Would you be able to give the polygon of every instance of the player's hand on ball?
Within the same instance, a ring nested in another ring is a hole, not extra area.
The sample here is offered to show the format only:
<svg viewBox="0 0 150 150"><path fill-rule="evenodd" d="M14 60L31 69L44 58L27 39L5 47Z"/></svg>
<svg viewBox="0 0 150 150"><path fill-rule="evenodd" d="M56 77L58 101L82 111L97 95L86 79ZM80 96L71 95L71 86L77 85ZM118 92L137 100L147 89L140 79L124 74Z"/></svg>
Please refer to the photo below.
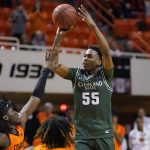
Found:
<svg viewBox="0 0 150 150"><path fill-rule="evenodd" d="M69 29L65 30L58 28L56 32L56 36L62 37L67 33Z"/></svg>
<svg viewBox="0 0 150 150"><path fill-rule="evenodd" d="M95 23L88 11L82 6L84 5L80 5L80 7L78 9L78 14L82 19L82 20L86 22L90 28L93 28L95 25Z"/></svg>

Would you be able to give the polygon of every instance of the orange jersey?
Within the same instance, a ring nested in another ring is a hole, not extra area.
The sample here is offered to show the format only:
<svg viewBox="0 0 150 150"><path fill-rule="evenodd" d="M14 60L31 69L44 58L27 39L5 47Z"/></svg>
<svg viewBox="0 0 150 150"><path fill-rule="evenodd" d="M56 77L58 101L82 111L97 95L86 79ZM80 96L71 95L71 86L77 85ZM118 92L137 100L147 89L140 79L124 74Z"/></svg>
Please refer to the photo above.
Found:
<svg viewBox="0 0 150 150"><path fill-rule="evenodd" d="M115 128L115 132L119 134L120 136L124 137L125 135L125 130L124 126L123 126L119 124L117 124ZM121 150L121 145L114 136L114 140L115 150Z"/></svg>
<svg viewBox="0 0 150 150"><path fill-rule="evenodd" d="M41 144L33 148L33 150L73 150L75 149L70 147L64 148L60 148L52 149L48 148L45 144Z"/></svg>
<svg viewBox="0 0 150 150"><path fill-rule="evenodd" d="M24 148L24 131L22 127L18 125L16 127L17 132L18 130L18 135L10 134L8 134L10 140L10 144L8 148L4 149L7 150L23 150Z"/></svg>

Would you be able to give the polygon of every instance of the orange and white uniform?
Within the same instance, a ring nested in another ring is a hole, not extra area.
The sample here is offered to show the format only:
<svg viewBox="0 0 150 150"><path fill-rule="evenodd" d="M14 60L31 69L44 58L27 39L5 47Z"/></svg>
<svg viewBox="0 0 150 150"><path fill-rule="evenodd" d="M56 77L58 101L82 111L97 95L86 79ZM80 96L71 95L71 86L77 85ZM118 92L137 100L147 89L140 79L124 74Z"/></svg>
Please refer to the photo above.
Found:
<svg viewBox="0 0 150 150"><path fill-rule="evenodd" d="M8 148L4 149L7 150L24 150L24 131L22 127L18 125L16 127L17 132L18 130L18 135L10 134L8 134L9 140L10 140L10 144Z"/></svg>

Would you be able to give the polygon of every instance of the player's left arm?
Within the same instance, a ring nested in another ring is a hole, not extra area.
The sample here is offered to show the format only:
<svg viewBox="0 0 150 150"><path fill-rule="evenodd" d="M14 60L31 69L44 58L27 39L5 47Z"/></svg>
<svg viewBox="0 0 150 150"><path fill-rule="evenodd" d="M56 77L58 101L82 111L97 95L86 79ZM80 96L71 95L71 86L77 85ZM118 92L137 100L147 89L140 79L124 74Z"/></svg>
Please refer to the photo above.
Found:
<svg viewBox="0 0 150 150"><path fill-rule="evenodd" d="M112 58L110 52L110 48L107 41L99 29L94 21L91 16L83 6L81 5L79 9L79 14L88 25L94 32L96 36L98 45L100 48L102 53L103 59L103 61L104 69L109 70L113 68L113 63Z"/></svg>
<svg viewBox="0 0 150 150"><path fill-rule="evenodd" d="M34 89L32 93L32 95L29 100L22 109L19 114L19 115L21 119L21 123L24 128L25 126L25 124L29 116L34 112L41 101L43 99L44 95L45 88L47 79L51 70L50 69L50 63L47 57L48 57L49 53L46 53L45 64L45 66L42 71L40 76Z"/></svg>

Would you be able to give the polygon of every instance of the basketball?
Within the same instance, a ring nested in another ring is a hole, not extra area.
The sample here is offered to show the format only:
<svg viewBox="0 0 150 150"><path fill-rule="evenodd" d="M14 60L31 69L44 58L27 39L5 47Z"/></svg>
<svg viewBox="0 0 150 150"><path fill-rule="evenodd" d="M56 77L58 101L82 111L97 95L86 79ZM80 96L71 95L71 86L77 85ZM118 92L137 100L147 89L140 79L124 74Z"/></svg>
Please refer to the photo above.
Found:
<svg viewBox="0 0 150 150"><path fill-rule="evenodd" d="M60 4L62 5L58 5L54 10L52 14L52 19L55 25L59 27L59 28L64 30L68 29L75 24L77 17L77 13L76 9L72 6L68 4Z"/></svg>

